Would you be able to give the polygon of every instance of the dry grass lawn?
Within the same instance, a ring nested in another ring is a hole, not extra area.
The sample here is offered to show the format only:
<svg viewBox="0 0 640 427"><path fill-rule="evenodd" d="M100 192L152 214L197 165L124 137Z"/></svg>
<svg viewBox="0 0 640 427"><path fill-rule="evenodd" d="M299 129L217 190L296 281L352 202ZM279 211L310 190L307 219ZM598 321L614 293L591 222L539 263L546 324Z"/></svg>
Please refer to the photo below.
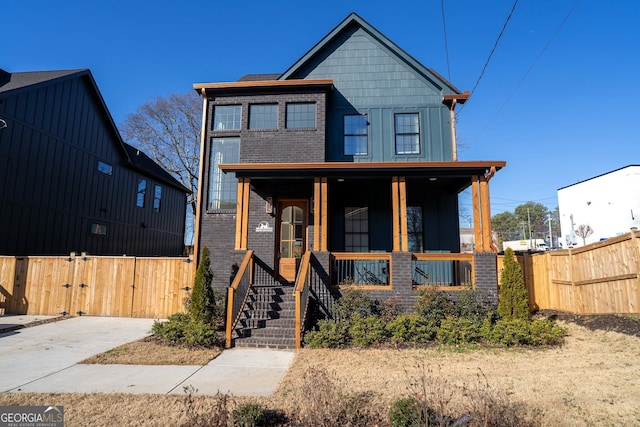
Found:
<svg viewBox="0 0 640 427"><path fill-rule="evenodd" d="M465 393L478 389L507 398L512 403L525 405L527 413L541 426L640 426L640 338L613 332L591 331L573 324L566 324L570 334L564 347L549 349L492 349L436 348L420 350L300 350L274 396L257 400L270 408L291 412L300 410L309 399L309 384L303 382L304 373L310 370L325 370L338 389L346 393L371 392L373 407L386 414L393 398L409 393L409 383L425 378L428 391L442 397L452 412L467 403ZM152 426L185 425L189 420L184 396L111 394L58 394L0 393L0 405L65 405L65 426L109 426L113 425ZM204 414L211 413L217 398L209 396L197 396L194 404L197 411Z"/></svg>

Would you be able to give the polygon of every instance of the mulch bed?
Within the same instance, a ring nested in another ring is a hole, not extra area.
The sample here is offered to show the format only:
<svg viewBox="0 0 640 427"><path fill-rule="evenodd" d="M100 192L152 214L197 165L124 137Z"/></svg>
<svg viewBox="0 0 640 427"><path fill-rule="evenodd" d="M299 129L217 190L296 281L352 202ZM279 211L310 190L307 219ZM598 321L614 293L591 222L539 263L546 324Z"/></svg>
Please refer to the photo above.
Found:
<svg viewBox="0 0 640 427"><path fill-rule="evenodd" d="M628 335L640 337L640 315L620 315L614 314L592 315L580 315L550 310L541 310L536 314L543 317L574 323L592 330L597 330L612 331L622 333Z"/></svg>

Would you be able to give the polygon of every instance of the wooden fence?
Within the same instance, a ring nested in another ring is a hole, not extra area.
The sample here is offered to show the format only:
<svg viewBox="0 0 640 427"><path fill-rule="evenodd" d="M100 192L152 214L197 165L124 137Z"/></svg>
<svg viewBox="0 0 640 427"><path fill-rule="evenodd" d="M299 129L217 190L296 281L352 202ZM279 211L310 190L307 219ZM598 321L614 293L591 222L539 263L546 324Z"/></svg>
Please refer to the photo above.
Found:
<svg viewBox="0 0 640 427"><path fill-rule="evenodd" d="M153 258L88 256L84 254L77 256L73 254L66 257L14 257L0 256L0 314L19 314L52 315L60 314L150 318L165 318L184 309L184 301L192 287L194 270L191 258Z"/></svg>
<svg viewBox="0 0 640 427"><path fill-rule="evenodd" d="M542 309L550 309L579 314L640 314L640 231L633 230L629 233L579 248L549 252L518 257L529 293L530 306L535 310ZM498 271L502 271L502 257L498 258Z"/></svg>

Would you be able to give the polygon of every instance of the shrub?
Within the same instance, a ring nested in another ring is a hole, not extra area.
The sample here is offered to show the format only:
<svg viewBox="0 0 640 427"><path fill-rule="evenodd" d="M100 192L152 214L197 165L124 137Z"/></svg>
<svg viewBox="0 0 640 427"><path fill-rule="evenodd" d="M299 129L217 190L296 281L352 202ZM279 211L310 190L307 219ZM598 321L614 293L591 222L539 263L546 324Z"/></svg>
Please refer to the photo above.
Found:
<svg viewBox="0 0 640 427"><path fill-rule="evenodd" d="M433 340L436 335L437 329L436 325L416 313L398 316L389 322L385 327L387 334L395 344L406 343L418 343L423 344Z"/></svg>
<svg viewBox="0 0 640 427"><path fill-rule="evenodd" d="M201 250L200 261L196 273L193 290L189 300L188 310L190 318L195 322L203 322L209 324L213 324L216 316L216 306L214 298L215 296L211 284L213 274L210 265L209 248L205 246Z"/></svg>
<svg viewBox="0 0 640 427"><path fill-rule="evenodd" d="M483 329L484 336L490 343L507 346L522 345L527 345L532 343L531 335L529 326L530 322L523 319L503 319L498 320L495 324L489 327L485 325Z"/></svg>
<svg viewBox="0 0 640 427"><path fill-rule="evenodd" d="M355 314L351 319L351 325L349 329L349 334L354 345L365 348L381 341L385 338L385 327L378 316L372 315L362 318L359 314Z"/></svg>
<svg viewBox="0 0 640 427"><path fill-rule="evenodd" d="M258 427L266 425L266 421L265 410L262 405L253 402L249 402L238 405L232 412L233 423L234 427Z"/></svg>
<svg viewBox="0 0 640 427"><path fill-rule="evenodd" d="M345 322L329 320L320 320L317 325L317 329L306 333L304 338L305 344L312 348L338 348L347 345L349 340L348 331L348 326Z"/></svg>
<svg viewBox="0 0 640 427"><path fill-rule="evenodd" d="M504 267L500 277L501 281L498 298L498 306L497 311L499 316L505 319L529 319L529 312L528 295L520 266L515 259L512 248L507 248L503 259Z"/></svg>
<svg viewBox="0 0 640 427"><path fill-rule="evenodd" d="M426 418L424 415L420 405L416 398L412 397L404 397L396 399L392 403L389 412L389 422L391 427L417 427L426 425Z"/></svg>
<svg viewBox="0 0 640 427"><path fill-rule="evenodd" d="M477 289L467 288L459 294L459 298L455 304L455 309L458 316L474 321L481 322L486 318L490 310L490 303L484 300L481 293Z"/></svg>
<svg viewBox="0 0 640 427"><path fill-rule="evenodd" d="M374 309L373 313L379 316L381 321L385 324L391 321L401 314L402 310L398 301L397 298L394 297L389 299L385 300L381 303L377 302L374 305Z"/></svg>
<svg viewBox="0 0 640 427"><path fill-rule="evenodd" d="M448 298L446 294L439 292L433 287L426 287L420 289L418 292L418 296L414 305L415 312L422 316L428 321L437 326L439 326L441 321L449 315L455 314L455 309L453 303Z"/></svg>
<svg viewBox="0 0 640 427"><path fill-rule="evenodd" d="M472 343L480 341L482 337L482 323L472 318L466 317L459 317L449 316L441 321L441 324L436 336L437 340L445 344L453 344Z"/></svg>
<svg viewBox="0 0 640 427"><path fill-rule="evenodd" d="M185 330L190 320L188 315L184 313L177 313L170 316L166 322L154 321L152 328L152 333L161 339L165 344L176 345L182 341L185 335Z"/></svg>
<svg viewBox="0 0 640 427"><path fill-rule="evenodd" d="M373 302L367 293L360 289L356 288L348 288L343 292L341 297L338 300L335 307L335 312L338 320L350 323L352 316L357 314L364 318L372 314L373 308Z"/></svg>
<svg viewBox="0 0 640 427"><path fill-rule="evenodd" d="M567 333L566 329L560 326L553 321L548 319L535 319L530 324L530 331L533 345L558 345L562 344Z"/></svg>

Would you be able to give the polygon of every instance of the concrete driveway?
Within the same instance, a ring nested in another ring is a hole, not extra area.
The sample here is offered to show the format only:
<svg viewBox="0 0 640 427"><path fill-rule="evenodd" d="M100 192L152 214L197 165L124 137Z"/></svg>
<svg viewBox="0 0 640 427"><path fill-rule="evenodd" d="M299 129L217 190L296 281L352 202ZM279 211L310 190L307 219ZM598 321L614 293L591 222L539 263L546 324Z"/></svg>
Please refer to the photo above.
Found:
<svg viewBox="0 0 640 427"><path fill-rule="evenodd" d="M236 349L226 350L219 356L204 366L183 366L95 365L77 364L82 360L128 342L139 340L150 334L153 319L142 319L82 316L2 333L2 324L19 324L16 319L0 318L0 392L47 392L52 393L75 392L111 392L163 394L172 393L184 393L184 387L192 386L197 390L196 394L214 395L219 392L240 396L264 396L272 394L293 360L295 352L263 349Z"/></svg>

